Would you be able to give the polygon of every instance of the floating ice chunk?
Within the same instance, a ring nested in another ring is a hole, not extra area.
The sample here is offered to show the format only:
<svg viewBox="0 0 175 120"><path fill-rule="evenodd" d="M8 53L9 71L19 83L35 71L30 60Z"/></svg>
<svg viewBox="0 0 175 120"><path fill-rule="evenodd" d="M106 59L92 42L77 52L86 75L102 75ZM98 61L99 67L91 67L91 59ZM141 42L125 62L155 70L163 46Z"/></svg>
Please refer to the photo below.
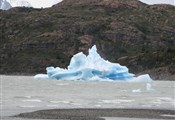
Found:
<svg viewBox="0 0 175 120"><path fill-rule="evenodd" d="M141 93L141 90L140 89L136 89L131 91L134 93Z"/></svg>
<svg viewBox="0 0 175 120"><path fill-rule="evenodd" d="M175 118L175 115L165 114L161 115L160 116L172 118Z"/></svg>
<svg viewBox="0 0 175 120"><path fill-rule="evenodd" d="M144 81L151 82L152 80L148 74L144 74L146 75L141 75L137 77L137 80L140 81Z"/></svg>
<svg viewBox="0 0 175 120"><path fill-rule="evenodd" d="M41 79L42 80L49 79L48 75L46 74L38 74L33 77L36 79Z"/></svg>
<svg viewBox="0 0 175 120"><path fill-rule="evenodd" d="M151 83L147 83L146 86L146 90L149 91L153 91L155 89L152 89L152 87Z"/></svg>
<svg viewBox="0 0 175 120"><path fill-rule="evenodd" d="M134 77L135 75L131 73L128 72L128 68L117 63L112 63L103 59L97 52L97 49L95 45L90 49L89 50L89 55L86 56L86 55L81 52L76 54L72 57L69 65L66 70L58 67L54 68L55 67L48 67L46 68L47 72L47 74L39 74L34 77L37 79L47 79L52 78L50 79L75 80L94 80L98 78L98 80L133 80L140 81L145 80L149 81L152 79L148 76L150 75L143 75L138 77Z"/></svg>
<svg viewBox="0 0 175 120"><path fill-rule="evenodd" d="M134 82L145 82L150 83L152 80L148 74L143 74L145 75L141 75L137 77L133 77L131 81L130 79L129 81Z"/></svg>

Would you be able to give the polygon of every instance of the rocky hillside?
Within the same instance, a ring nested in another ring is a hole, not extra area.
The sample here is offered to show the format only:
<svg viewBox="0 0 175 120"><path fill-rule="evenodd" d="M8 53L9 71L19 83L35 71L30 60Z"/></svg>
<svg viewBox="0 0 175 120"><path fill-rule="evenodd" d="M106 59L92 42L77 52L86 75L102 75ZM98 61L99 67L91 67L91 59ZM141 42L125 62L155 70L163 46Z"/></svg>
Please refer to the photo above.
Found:
<svg viewBox="0 0 175 120"><path fill-rule="evenodd" d="M149 73L153 79L171 79L175 80L175 20L175 7L170 5L148 5L135 0L63 0L62 2L50 8L44 9L22 8L13 8L7 11L0 11L0 37L1 35L0 44L0 74L34 74L42 72L45 73L45 68L48 66L57 66L66 67L69 63L71 57L76 53L80 51L87 53L88 48L95 44L97 45L98 51L101 55L103 57L113 62L118 62L122 65L126 65L131 70L129 71L136 74Z"/></svg>

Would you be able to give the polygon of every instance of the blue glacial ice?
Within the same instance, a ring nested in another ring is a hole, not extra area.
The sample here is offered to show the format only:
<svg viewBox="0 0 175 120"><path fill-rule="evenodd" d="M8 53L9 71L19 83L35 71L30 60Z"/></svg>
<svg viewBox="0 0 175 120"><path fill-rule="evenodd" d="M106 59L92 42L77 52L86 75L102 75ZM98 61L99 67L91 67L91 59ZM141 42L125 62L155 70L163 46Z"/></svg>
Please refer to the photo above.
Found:
<svg viewBox="0 0 175 120"><path fill-rule="evenodd" d="M134 74L130 73L129 74L128 68L117 63L112 63L108 61L103 59L97 52L97 49L95 45L90 49L89 50L89 55L86 56L86 55L81 52L74 55L71 59L69 66L65 69L59 67L53 68L55 67L48 67L46 68L47 72L47 74L38 74L34 76L34 78L39 79L49 79L68 80L94 80L113 81L119 80L122 81L151 81L151 79L148 74L142 75L137 77L136 78Z"/></svg>

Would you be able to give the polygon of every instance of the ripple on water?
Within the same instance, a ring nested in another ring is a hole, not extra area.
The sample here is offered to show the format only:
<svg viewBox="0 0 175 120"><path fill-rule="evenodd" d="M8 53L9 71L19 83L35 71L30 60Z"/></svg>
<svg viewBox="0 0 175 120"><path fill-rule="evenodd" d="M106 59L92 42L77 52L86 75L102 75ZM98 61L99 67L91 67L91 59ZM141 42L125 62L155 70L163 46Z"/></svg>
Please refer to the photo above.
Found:
<svg viewBox="0 0 175 120"><path fill-rule="evenodd" d="M56 103L56 104L60 103L69 104L73 102L71 101L48 101L51 103Z"/></svg>
<svg viewBox="0 0 175 120"><path fill-rule="evenodd" d="M83 104L77 103L72 102L71 105L80 106Z"/></svg>
<svg viewBox="0 0 175 120"><path fill-rule="evenodd" d="M24 102L43 102L39 99L24 99L26 100L21 100Z"/></svg>
<svg viewBox="0 0 175 120"><path fill-rule="evenodd" d="M23 105L18 107L25 108L34 108L36 106L29 105L31 106Z"/></svg>
<svg viewBox="0 0 175 120"><path fill-rule="evenodd" d="M175 115L165 114L164 114L160 116L167 117L174 118L175 120Z"/></svg>
<svg viewBox="0 0 175 120"><path fill-rule="evenodd" d="M102 105L96 104L98 105L93 105L96 107L102 107Z"/></svg>
<svg viewBox="0 0 175 120"><path fill-rule="evenodd" d="M55 104L53 105L52 103L51 105L47 105L47 107L59 107L59 105Z"/></svg>
<svg viewBox="0 0 175 120"><path fill-rule="evenodd" d="M101 101L97 103L100 103L113 104L128 103L136 101L134 99L130 100L120 99L116 99L118 100L99 100Z"/></svg>
<svg viewBox="0 0 175 120"><path fill-rule="evenodd" d="M131 91L134 93L141 93L141 90L139 89L135 89Z"/></svg>
<svg viewBox="0 0 175 120"><path fill-rule="evenodd" d="M60 86L66 86L70 84L66 83L58 83L55 85Z"/></svg>
<svg viewBox="0 0 175 120"><path fill-rule="evenodd" d="M159 97L161 98L157 98L155 99L150 101L150 103L156 105L167 104L171 105L170 104L174 106L175 106L175 100L171 98L165 97Z"/></svg>
<svg viewBox="0 0 175 120"><path fill-rule="evenodd" d="M31 98L33 97L31 96L14 96L14 98L20 99Z"/></svg>

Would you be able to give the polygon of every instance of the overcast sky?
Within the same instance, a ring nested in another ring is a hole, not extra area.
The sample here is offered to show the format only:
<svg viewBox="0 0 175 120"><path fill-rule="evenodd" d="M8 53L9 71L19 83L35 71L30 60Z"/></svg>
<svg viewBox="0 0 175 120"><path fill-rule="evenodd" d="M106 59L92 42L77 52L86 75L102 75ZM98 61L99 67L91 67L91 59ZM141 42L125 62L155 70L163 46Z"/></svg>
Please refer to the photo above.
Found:
<svg viewBox="0 0 175 120"><path fill-rule="evenodd" d="M25 0L27 1L34 7L38 8L45 7L50 7L54 4L58 3L59 2L63 0Z"/></svg>
<svg viewBox="0 0 175 120"><path fill-rule="evenodd" d="M63 0L25 0L28 1L30 3L31 3L32 6L35 7L39 8L44 7L50 7L54 4L58 3L59 2ZM163 3L172 4L170 5L175 5L175 0L139 0L148 4L152 4Z"/></svg>

